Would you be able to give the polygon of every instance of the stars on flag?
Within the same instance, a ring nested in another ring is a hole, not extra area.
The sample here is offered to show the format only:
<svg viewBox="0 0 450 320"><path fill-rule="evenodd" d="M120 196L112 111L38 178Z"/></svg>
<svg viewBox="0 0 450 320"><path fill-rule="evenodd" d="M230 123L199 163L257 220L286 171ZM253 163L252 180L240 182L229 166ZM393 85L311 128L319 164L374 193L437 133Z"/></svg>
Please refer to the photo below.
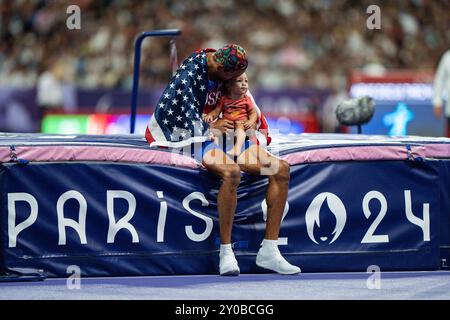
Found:
<svg viewBox="0 0 450 320"><path fill-rule="evenodd" d="M206 100L207 86L207 71L205 67L206 54L196 54L184 61L169 84L157 106L162 112L157 113L159 117L158 122L167 139L174 141L178 141L185 137L189 137L193 135L201 135L205 127L201 120L200 105Z"/></svg>

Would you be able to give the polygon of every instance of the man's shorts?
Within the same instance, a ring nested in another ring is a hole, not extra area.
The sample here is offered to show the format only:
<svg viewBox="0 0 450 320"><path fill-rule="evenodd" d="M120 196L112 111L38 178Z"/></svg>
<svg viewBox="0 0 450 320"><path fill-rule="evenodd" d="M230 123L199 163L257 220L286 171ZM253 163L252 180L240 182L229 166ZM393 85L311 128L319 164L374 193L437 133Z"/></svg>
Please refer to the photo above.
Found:
<svg viewBox="0 0 450 320"><path fill-rule="evenodd" d="M202 163L202 159L204 154L211 150L216 149L222 150L231 160L235 161L237 157L234 160L232 155L225 153L234 147L234 142L230 139L224 139L222 145L218 145L211 141L206 141L200 144L194 145L193 157L200 163ZM251 145L256 144L250 140L246 140L241 150L241 154L251 146Z"/></svg>

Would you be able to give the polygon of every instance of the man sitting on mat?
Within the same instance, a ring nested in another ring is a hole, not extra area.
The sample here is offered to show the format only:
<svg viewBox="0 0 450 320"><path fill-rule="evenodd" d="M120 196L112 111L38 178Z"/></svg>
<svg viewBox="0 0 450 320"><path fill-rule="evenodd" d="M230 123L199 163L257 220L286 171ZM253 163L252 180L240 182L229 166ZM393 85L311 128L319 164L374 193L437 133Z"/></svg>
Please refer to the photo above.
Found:
<svg viewBox="0 0 450 320"><path fill-rule="evenodd" d="M251 175L266 175L269 180L266 198L268 209L265 236L256 258L256 264L261 267L282 274L298 274L301 270L284 259L279 250L277 243L282 216L287 197L290 175L289 163L268 153L260 144L247 140L235 161L226 153L227 145L219 146L213 142L212 134L219 138L228 130L234 128L233 122L226 119L219 119L209 125L202 120L203 113L210 112L219 98L223 82L237 77L244 73L248 65L246 53L242 47L232 44L218 50L208 49L195 52L185 59L164 91L146 130L146 139L153 146L179 147L200 144L199 152L194 153L208 171L221 179L217 202L219 218L221 244L219 270L221 275L238 275L240 270L231 245L232 226L237 203L237 190L241 177L241 171ZM264 118L260 117L259 126Z"/></svg>

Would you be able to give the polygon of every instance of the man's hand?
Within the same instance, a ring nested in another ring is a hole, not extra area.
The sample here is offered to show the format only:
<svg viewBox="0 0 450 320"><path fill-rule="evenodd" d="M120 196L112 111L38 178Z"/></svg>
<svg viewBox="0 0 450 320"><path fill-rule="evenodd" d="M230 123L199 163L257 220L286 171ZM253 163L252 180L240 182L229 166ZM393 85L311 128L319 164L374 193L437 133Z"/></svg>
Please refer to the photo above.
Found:
<svg viewBox="0 0 450 320"><path fill-rule="evenodd" d="M438 104L436 105L434 105L433 111L436 118L441 118L442 114L442 105Z"/></svg>
<svg viewBox="0 0 450 320"><path fill-rule="evenodd" d="M244 125L245 130L254 129L256 129L256 122L251 120L248 120L243 122L243 127Z"/></svg>
<svg viewBox="0 0 450 320"><path fill-rule="evenodd" d="M223 119L219 119L215 122L210 125L210 128L218 130L222 134L227 132L227 130L234 130L234 122L226 119L221 118Z"/></svg>

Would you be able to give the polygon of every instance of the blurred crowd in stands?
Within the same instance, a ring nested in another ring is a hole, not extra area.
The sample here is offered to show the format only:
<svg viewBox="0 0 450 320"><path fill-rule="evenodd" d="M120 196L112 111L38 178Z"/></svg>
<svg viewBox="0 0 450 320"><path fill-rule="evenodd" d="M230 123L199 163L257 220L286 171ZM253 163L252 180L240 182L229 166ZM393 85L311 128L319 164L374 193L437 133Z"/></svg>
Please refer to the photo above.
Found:
<svg viewBox="0 0 450 320"><path fill-rule="evenodd" d="M179 62L194 50L206 47L218 48L227 43L238 43L247 50L250 61L248 72L251 86L268 89L305 87L336 88L345 87L346 76L351 69L362 69L372 73L379 73L386 69L434 69L441 55L450 45L450 0L373 1L337 0L199 0L188 1L154 0L148 1L128 0L13 0L1 0L0 5L0 86L35 86L41 74L49 70L55 70L67 81L84 88L131 88L134 39L138 33L147 30L171 28L181 28L183 33L177 41ZM164 84L170 75L168 39L159 39L145 41L142 62L142 87ZM367 7L377 2L381 9L381 30L370 30L366 27ZM81 10L81 30L69 30L66 26L67 6L77 4Z"/></svg>

